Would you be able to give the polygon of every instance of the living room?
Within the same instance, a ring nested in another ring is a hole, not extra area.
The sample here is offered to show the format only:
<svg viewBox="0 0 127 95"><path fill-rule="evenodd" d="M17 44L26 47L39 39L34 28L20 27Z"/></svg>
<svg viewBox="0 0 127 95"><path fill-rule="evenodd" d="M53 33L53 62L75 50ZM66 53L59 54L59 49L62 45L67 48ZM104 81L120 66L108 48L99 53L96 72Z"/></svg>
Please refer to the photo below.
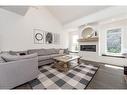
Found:
<svg viewBox="0 0 127 95"><path fill-rule="evenodd" d="M127 35L126 31L127 27L127 12L124 10L127 10L127 6L113 6L105 5L101 6L95 5L87 6L89 5L75 6L57 6L48 6L44 5L28 6L15 6L17 5L10 6L5 5L0 7L0 26L1 24L0 31L0 66L0 89L11 90L25 89L50 90L56 90L60 89L64 90L68 90L103 89L127 89L127 46L126 39Z"/></svg>

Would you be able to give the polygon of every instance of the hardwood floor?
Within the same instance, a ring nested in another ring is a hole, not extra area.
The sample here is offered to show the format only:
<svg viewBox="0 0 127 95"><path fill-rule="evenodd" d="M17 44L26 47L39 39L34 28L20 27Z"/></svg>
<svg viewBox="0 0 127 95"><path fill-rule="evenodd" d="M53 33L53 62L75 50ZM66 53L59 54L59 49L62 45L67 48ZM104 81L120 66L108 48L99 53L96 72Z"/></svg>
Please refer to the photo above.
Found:
<svg viewBox="0 0 127 95"><path fill-rule="evenodd" d="M100 67L96 73L94 77L89 84L86 89L127 89L127 84L124 79L123 70L109 67L105 66L105 64L97 63L98 62L85 61L85 63L95 64L96 65L100 65Z"/></svg>

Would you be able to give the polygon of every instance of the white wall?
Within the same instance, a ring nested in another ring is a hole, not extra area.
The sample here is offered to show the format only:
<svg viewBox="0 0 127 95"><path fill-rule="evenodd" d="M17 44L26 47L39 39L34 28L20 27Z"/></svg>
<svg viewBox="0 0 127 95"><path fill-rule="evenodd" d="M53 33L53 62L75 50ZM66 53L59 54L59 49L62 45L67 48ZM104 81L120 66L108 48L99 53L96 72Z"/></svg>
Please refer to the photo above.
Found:
<svg viewBox="0 0 127 95"><path fill-rule="evenodd" d="M62 44L61 48L68 48L69 46L69 36L67 31L65 30L64 29L61 33L61 46Z"/></svg>
<svg viewBox="0 0 127 95"><path fill-rule="evenodd" d="M64 32L62 32L63 27L62 26L49 12L46 8L42 7L38 9L34 8L29 8L25 16L21 16L11 12L4 10L5 9L0 9L0 43L0 49L3 50L24 50L34 48L62 48L66 47L65 42L65 40L63 35L65 35ZM45 30L51 32L61 33L60 34L60 43L59 45L49 44L34 44L33 33L33 29L36 29L34 28Z"/></svg>

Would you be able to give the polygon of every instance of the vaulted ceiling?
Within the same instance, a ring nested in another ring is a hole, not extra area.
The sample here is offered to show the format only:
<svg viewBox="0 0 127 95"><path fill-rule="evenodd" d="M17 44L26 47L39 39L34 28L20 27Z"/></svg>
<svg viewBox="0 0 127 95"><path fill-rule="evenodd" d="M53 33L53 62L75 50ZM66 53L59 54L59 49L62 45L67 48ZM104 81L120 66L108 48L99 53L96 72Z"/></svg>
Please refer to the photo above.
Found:
<svg viewBox="0 0 127 95"><path fill-rule="evenodd" d="M66 24L73 21L85 16L87 16L91 14L93 14L99 11L109 7L110 6L49 6L45 8L47 8L59 21L63 24Z"/></svg>
<svg viewBox="0 0 127 95"><path fill-rule="evenodd" d="M7 10L18 14L24 16L27 11L29 8L28 6L0 6L0 8L6 9Z"/></svg>
<svg viewBox="0 0 127 95"><path fill-rule="evenodd" d="M93 14L99 11L109 7L110 6L45 6L53 16L63 24L66 24L71 22L82 17L87 16L91 14ZM7 10L18 14L24 16L29 8L29 6L0 6L0 8L2 8ZM34 7L36 8L39 6ZM39 7L41 7L40 5Z"/></svg>

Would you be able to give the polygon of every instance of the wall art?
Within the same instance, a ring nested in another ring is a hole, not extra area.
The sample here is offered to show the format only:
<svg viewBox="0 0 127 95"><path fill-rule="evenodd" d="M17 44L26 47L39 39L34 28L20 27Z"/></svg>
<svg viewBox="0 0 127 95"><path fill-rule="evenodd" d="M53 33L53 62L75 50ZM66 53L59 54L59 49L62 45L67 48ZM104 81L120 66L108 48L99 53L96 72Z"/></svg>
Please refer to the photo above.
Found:
<svg viewBox="0 0 127 95"><path fill-rule="evenodd" d="M36 44L40 44L44 43L44 31L39 29L34 29L34 43Z"/></svg>
<svg viewBox="0 0 127 95"><path fill-rule="evenodd" d="M45 32L45 43L48 44L53 44L54 38L53 33L49 32Z"/></svg>

